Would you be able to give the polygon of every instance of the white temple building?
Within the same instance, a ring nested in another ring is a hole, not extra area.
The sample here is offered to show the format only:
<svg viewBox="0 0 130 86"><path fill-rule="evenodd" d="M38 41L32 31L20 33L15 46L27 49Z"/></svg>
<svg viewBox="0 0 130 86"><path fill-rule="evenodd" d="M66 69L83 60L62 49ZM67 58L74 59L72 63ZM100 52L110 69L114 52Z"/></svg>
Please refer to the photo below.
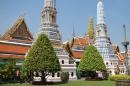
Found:
<svg viewBox="0 0 130 86"><path fill-rule="evenodd" d="M66 46L68 42L63 43L62 40L62 36L59 32L57 23L56 22L57 15L56 4L56 0L44 0L44 7L42 11L42 21L39 29L37 34L37 38L40 34L46 34L52 43L53 46L56 52L57 56L59 59L60 65L61 63L61 68L63 72L69 72L69 80L77 80L76 71L76 64L74 63L70 63L70 59L73 57L70 57L68 52L66 51L65 46ZM59 73L60 71L56 73L52 73L47 79L47 81L52 81L54 82L61 81Z"/></svg>
<svg viewBox="0 0 130 86"><path fill-rule="evenodd" d="M107 28L105 20L104 6L102 2L100 0L97 5L97 22L96 29L97 27L96 33L96 37L94 45L95 45L95 46L98 50L102 56L103 59L107 69L108 69L109 73L110 74L115 75L116 69L117 71L117 66L123 69L121 70L124 71L125 71L125 67L124 63L123 65L118 65L118 59L117 59L115 54L114 53L112 49L112 45L110 41L108 36L107 35ZM125 72L122 72L123 75Z"/></svg>

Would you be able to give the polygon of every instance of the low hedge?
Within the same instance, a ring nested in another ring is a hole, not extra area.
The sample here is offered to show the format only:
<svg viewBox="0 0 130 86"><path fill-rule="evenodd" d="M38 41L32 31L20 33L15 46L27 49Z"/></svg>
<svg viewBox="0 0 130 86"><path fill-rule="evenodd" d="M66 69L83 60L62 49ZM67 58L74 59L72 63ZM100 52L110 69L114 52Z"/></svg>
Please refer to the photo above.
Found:
<svg viewBox="0 0 130 86"><path fill-rule="evenodd" d="M109 79L107 80L114 81L118 79L126 79L126 80L130 79L130 76L126 75L111 75L107 78Z"/></svg>

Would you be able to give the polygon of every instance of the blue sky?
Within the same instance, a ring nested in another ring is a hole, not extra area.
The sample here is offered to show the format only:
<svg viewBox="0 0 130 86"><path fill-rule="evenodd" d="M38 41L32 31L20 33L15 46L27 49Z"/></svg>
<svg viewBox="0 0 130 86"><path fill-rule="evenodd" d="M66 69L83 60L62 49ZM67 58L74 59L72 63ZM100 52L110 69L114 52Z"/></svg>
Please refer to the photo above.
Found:
<svg viewBox="0 0 130 86"><path fill-rule="evenodd" d="M70 42L72 38L73 25L73 21L74 19L74 24L75 32L76 36L83 37L86 32L87 34L88 28L88 20L91 14L94 20L94 28L96 32L96 19L97 13L96 8L97 10L97 4L99 0L56 0L56 5L58 13L57 16L57 23L59 26L59 28L57 28L61 31L62 30L63 37L63 41L69 40ZM25 14L25 19L28 27L31 32L35 36L39 28L39 26L41 22L41 12L43 8L44 2L44 0L10 0L12 1L6 0L0 0L0 34L3 35L7 30L7 29L11 28L18 18L20 14L20 12L24 12ZM102 0L102 1L104 4L106 20L107 28L107 34L110 35L111 40L113 44L118 44L120 49L122 50L124 49L122 45L120 43L124 41L123 32L123 24L126 24L127 36L127 41L130 41L130 34L129 36L130 28L130 10L129 12L130 4L130 0Z"/></svg>

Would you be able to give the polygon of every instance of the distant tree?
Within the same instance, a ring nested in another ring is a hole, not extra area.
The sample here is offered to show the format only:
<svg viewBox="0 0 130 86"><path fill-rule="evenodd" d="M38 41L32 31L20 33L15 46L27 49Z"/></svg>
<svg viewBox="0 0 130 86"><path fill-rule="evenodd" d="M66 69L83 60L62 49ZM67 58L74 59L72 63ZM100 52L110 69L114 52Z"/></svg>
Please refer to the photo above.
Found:
<svg viewBox="0 0 130 86"><path fill-rule="evenodd" d="M42 80L45 84L46 79L45 78L46 73L50 72L54 72L62 70L61 69L60 65L57 55L56 57L56 53L50 41L46 35L45 34L41 34L36 41L35 43L34 41L34 43L26 56L26 57L23 63L22 67L23 71L32 71L30 72L37 71L42 71Z"/></svg>
<svg viewBox="0 0 130 86"><path fill-rule="evenodd" d="M1 66L1 74L3 79L6 80L10 80L14 78L14 75L17 67L16 64L17 60L12 58L13 57L9 57L6 59L1 59L0 63L1 61L3 64Z"/></svg>
<svg viewBox="0 0 130 86"><path fill-rule="evenodd" d="M91 45L87 46L87 48L83 56L80 61L78 68L79 71L88 72L89 72L89 77L94 78L96 77L96 71L106 71L106 68L103 60L102 57L94 45Z"/></svg>

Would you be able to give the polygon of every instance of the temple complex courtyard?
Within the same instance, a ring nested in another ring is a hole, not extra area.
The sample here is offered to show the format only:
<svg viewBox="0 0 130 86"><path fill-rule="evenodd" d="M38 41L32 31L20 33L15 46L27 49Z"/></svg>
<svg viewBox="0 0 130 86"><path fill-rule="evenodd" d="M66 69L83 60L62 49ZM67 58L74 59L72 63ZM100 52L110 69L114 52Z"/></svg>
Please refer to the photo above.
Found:
<svg viewBox="0 0 130 86"><path fill-rule="evenodd" d="M74 81L70 81L66 83L61 82L59 83L54 83L54 85L33 85L35 86L115 86L115 81L106 81L108 80L100 81L88 81L80 80L76 80ZM14 83L11 83L7 84L1 84L0 86L32 86L32 85L27 83L19 84L21 83L12 84Z"/></svg>

